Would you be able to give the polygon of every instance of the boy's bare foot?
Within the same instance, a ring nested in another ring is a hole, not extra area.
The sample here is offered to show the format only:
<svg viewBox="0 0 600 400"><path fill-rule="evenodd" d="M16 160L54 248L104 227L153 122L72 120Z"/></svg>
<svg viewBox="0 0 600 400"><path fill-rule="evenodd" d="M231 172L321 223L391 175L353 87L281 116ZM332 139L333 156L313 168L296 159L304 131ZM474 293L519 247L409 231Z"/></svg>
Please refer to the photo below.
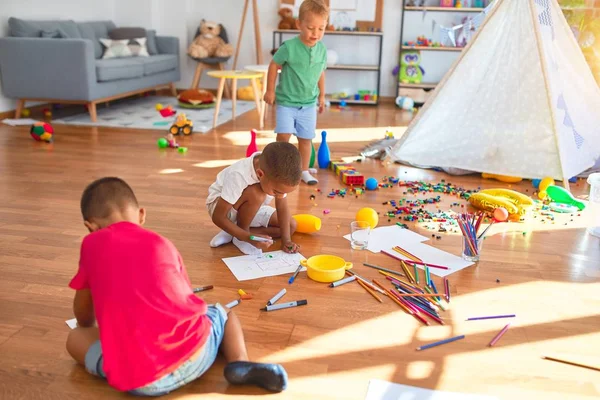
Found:
<svg viewBox="0 0 600 400"><path fill-rule="evenodd" d="M312 176L309 172L310 171L303 171L301 176L301 180L307 184L310 185L314 185L318 183L318 180Z"/></svg>
<svg viewBox="0 0 600 400"><path fill-rule="evenodd" d="M262 250L255 247L249 243L242 241L238 240L237 238L233 238L233 244L243 253L247 255L255 255L262 254Z"/></svg>
<svg viewBox="0 0 600 400"><path fill-rule="evenodd" d="M230 362L225 368L224 375L227 381L231 384L239 385L244 384L250 384L258 386L273 392L280 392L286 389L288 377L286 372L282 365L276 364L257 363L242 361Z"/></svg>
<svg viewBox="0 0 600 400"><path fill-rule="evenodd" d="M233 238L231 235L224 231L220 231L210 242L210 247L218 247L220 246L231 242Z"/></svg>

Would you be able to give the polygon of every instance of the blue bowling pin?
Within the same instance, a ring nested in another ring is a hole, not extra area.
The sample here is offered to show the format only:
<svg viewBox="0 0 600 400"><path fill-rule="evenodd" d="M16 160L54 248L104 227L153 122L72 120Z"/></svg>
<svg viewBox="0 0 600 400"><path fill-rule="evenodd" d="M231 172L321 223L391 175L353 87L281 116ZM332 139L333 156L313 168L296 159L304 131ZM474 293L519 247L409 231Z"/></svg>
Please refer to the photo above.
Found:
<svg viewBox="0 0 600 400"><path fill-rule="evenodd" d="M324 169L328 168L330 164L330 151L327 144L326 139L326 135L327 135L326 131L321 131L322 141L319 147L318 152L318 158L317 156L319 168Z"/></svg>

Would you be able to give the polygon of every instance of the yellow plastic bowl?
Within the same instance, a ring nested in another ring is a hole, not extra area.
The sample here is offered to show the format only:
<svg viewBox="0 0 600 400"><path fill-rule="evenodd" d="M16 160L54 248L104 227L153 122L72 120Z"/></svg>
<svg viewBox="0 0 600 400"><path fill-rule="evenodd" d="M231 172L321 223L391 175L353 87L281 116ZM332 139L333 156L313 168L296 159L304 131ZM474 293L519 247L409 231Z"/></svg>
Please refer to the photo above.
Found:
<svg viewBox="0 0 600 400"><path fill-rule="evenodd" d="M318 282L330 283L342 279L345 274L345 270L352 268L353 264L344 260L340 257L329 255L317 255L305 260L301 260L300 265L307 267L307 274L309 278Z"/></svg>

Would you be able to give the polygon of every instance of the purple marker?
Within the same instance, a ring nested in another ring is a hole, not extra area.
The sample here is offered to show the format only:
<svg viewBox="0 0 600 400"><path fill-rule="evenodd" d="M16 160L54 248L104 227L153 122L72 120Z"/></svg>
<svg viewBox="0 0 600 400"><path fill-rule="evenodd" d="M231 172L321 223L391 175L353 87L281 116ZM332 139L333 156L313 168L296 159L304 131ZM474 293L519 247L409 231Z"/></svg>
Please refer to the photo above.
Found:
<svg viewBox="0 0 600 400"><path fill-rule="evenodd" d="M469 318L465 321L481 320L492 319L509 318L513 318L517 316L514 314L510 314L512 315L501 315L491 316L475 317Z"/></svg>

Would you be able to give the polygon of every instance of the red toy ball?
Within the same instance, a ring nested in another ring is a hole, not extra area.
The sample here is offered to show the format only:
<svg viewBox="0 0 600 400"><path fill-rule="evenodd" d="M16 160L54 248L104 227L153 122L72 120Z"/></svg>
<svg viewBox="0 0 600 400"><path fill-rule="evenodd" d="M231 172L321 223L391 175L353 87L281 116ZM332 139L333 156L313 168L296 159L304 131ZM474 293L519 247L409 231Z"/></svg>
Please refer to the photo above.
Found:
<svg viewBox="0 0 600 400"><path fill-rule="evenodd" d="M49 123L41 122L36 122L31 126L30 131L31 136L37 141L44 141L50 143L53 141L53 136L54 132L53 128Z"/></svg>

